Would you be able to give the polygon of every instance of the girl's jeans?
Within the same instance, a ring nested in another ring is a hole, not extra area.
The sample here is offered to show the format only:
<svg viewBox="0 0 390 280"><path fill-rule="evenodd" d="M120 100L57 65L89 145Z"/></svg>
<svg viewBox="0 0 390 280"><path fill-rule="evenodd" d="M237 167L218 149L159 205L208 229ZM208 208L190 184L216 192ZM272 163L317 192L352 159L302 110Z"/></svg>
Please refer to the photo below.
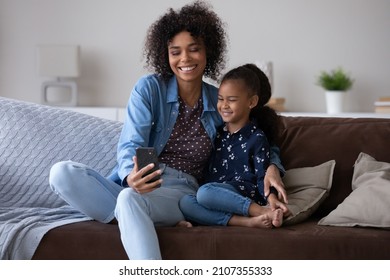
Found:
<svg viewBox="0 0 390 280"><path fill-rule="evenodd" d="M184 196L180 201L180 207L186 219L204 225L222 225L226 226L233 214L244 216L248 216L249 207L252 202L252 200L241 195L232 185L221 183L208 183L201 186L196 195L192 194Z"/></svg>
<svg viewBox="0 0 390 280"><path fill-rule="evenodd" d="M173 226L184 218L179 208L179 201L184 195L195 194L198 187L196 179L190 175L162 165L160 166L163 170L161 187L149 193L139 194L129 187L123 187L104 177L94 170L83 164L70 161L55 163L50 172L50 186L60 197L73 207L90 217L105 224L116 218L119 226L122 242L129 259L161 259L161 255L158 241L155 226Z"/></svg>

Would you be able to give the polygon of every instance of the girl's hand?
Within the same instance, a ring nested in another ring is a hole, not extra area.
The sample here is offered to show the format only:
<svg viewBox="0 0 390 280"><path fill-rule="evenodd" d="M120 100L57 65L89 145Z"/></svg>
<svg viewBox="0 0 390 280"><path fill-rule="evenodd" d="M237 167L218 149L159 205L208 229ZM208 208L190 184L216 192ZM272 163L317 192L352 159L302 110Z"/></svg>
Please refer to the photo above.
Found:
<svg viewBox="0 0 390 280"><path fill-rule="evenodd" d="M150 180L159 175L161 175L161 170L154 171L154 172L143 177L145 173L150 170L154 167L154 164L152 163L139 170L138 169L138 165L136 156L133 157L134 167L130 174L126 177L127 184L137 192L141 194L147 193L152 191L159 187L162 183L162 179L157 180L153 182L149 182Z"/></svg>
<svg viewBox="0 0 390 280"><path fill-rule="evenodd" d="M267 169L264 180L264 192L265 196L268 196L270 192L270 187L273 186L278 192L278 200L286 204L288 203L287 194L285 189L284 184L280 175L280 171L279 170L275 165L271 164Z"/></svg>

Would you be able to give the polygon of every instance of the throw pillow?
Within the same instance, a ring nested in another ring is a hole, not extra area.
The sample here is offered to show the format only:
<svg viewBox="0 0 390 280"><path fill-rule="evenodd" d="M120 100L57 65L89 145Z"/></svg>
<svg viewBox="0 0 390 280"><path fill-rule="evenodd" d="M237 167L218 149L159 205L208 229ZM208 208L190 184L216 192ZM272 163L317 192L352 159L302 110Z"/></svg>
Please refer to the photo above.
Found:
<svg viewBox="0 0 390 280"><path fill-rule="evenodd" d="M284 220L283 225L290 225L299 223L309 218L329 194L333 178L333 173L336 162L332 160L317 166L291 169L286 171L283 181L285 185L289 203L287 205L292 214L292 215Z"/></svg>
<svg viewBox="0 0 390 280"><path fill-rule="evenodd" d="M390 167L390 163L377 161L372 157L364 153L360 153L354 165L354 172L352 180L352 193L334 210L325 217L319 221L318 225L338 226L351 227L355 226L372 227L386 228L390 227Z"/></svg>

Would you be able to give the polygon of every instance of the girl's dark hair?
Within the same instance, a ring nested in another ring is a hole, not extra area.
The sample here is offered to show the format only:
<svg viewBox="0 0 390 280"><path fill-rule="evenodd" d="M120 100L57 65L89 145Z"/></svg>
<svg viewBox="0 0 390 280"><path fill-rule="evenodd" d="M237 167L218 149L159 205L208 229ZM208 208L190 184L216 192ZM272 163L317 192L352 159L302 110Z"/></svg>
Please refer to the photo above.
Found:
<svg viewBox="0 0 390 280"><path fill-rule="evenodd" d="M144 55L146 59L146 68L160 75L164 80L168 80L174 74L171 69L169 63L168 48L168 44L174 36L183 31L189 31L194 38L203 40L205 47L207 60L204 75L212 79L217 80L220 75L221 71L225 67L226 45L226 34L224 29L224 25L216 13L211 10L208 5L201 1L196 1L192 4L189 4L176 11L171 8L153 24L150 27L147 33L144 49Z"/></svg>
<svg viewBox="0 0 390 280"><path fill-rule="evenodd" d="M246 64L233 69L226 73L222 79L221 83L227 80L242 80L249 91L258 96L259 100L256 106L250 111L250 119L255 122L260 129L265 133L270 144L275 144L277 138L278 132L279 118L275 110L265 105L267 104L271 96L271 87L268 78L263 71L253 64Z"/></svg>

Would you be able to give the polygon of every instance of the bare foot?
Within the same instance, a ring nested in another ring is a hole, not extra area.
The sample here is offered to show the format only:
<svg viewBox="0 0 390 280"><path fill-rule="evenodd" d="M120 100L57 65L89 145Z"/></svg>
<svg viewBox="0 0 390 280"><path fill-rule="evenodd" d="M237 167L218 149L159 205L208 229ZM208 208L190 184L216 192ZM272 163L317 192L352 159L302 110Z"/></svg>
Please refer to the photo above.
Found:
<svg viewBox="0 0 390 280"><path fill-rule="evenodd" d="M275 227L281 227L283 222L283 213L282 209L277 209L271 212L271 213L273 216L272 221L272 225Z"/></svg>
<svg viewBox="0 0 390 280"><path fill-rule="evenodd" d="M176 225L176 227L185 227L189 228L193 226L192 225L190 222L183 220L181 221L179 221Z"/></svg>
<svg viewBox="0 0 390 280"><path fill-rule="evenodd" d="M273 224L272 223L272 219L266 214L261 215L256 217L249 217L248 220L249 224L247 224L251 227L262 228L272 228Z"/></svg>
<svg viewBox="0 0 390 280"><path fill-rule="evenodd" d="M280 209L275 209L277 210L267 212L266 214L260 215L256 217L249 217L249 222L251 227L266 228L279 227L282 225L283 217L283 211Z"/></svg>
<svg viewBox="0 0 390 280"><path fill-rule="evenodd" d="M280 209L273 210L264 208L267 210L263 210L263 214L255 216L247 216L233 215L228 222L228 226L242 226L247 227L264 228L268 228L270 229L274 227L279 227L282 225L283 217L283 211Z"/></svg>

